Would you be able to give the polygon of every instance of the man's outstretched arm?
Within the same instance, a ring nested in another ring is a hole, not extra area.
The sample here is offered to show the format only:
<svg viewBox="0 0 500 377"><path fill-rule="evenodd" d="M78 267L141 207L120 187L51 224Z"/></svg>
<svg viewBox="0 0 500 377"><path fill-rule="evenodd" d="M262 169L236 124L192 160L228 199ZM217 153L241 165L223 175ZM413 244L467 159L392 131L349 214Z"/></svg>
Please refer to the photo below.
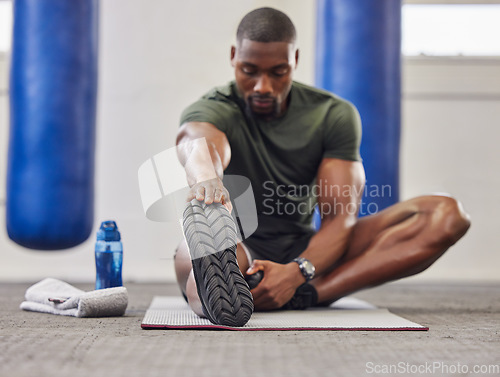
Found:
<svg viewBox="0 0 500 377"><path fill-rule="evenodd" d="M316 268L316 277L329 271L345 252L356 220L365 182L365 175L362 163L330 158L325 158L320 165L317 177L317 184L321 186L321 194L317 201L322 215L321 229L312 237L308 246L301 256L310 260ZM264 270L264 278L258 286L252 291L256 308L263 310L279 308L289 301L299 286L305 282L297 263L293 262L283 265L267 261L256 260L247 273L251 274L259 270Z"/></svg>
<svg viewBox="0 0 500 377"><path fill-rule="evenodd" d="M231 206L228 193L222 184L223 172L230 162L231 154L231 150L226 135L212 124L204 122L190 122L182 125L179 130L176 141L178 158L185 169L188 183L191 188L188 200L195 198L208 204L215 202L224 204L231 211Z"/></svg>

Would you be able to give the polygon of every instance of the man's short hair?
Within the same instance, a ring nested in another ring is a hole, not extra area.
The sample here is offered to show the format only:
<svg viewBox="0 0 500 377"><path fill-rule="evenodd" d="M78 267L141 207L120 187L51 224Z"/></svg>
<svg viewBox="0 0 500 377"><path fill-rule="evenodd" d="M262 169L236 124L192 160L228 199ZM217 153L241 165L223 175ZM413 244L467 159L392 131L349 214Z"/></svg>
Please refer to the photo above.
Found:
<svg viewBox="0 0 500 377"><path fill-rule="evenodd" d="M237 31L237 42L239 43L244 39L260 42L283 42L294 43L296 39L296 31L292 22L288 16L282 12L269 7L264 7L252 11L243 17L239 25Z"/></svg>

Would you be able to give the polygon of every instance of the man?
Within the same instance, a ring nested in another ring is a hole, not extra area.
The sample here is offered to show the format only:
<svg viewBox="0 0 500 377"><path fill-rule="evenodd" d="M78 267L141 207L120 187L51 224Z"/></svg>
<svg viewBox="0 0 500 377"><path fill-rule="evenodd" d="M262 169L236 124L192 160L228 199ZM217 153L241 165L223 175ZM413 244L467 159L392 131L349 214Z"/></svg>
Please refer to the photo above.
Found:
<svg viewBox="0 0 500 377"><path fill-rule="evenodd" d="M231 210L229 195L222 182L223 174L239 174L249 178L254 190L259 223L256 233L237 245L236 252L242 275L247 276L263 271L263 280L251 291L256 311L283 308L298 308L328 304L355 291L418 273L426 269L465 234L470 225L468 216L456 200L446 195L425 196L398 203L373 215L358 219L357 215L365 181L364 171L359 154L361 133L359 116L353 105L338 97L293 81L293 75L299 59L294 25L285 14L270 8L261 8L248 13L238 26L236 46L231 47L231 64L235 72L235 81L224 87L216 88L184 111L177 140L180 160L184 164L191 190L191 197L206 204L221 203ZM179 284L194 311L202 316L204 306L199 297L200 282L195 279L187 246L182 242L176 253L176 271ZM315 233L310 226L315 199L311 191L301 189L314 186L319 187L317 201L322 212L321 228ZM183 147L183 142L205 138L211 158L204 158L199 147ZM282 208L297 209L284 212ZM353 188L345 193L344 187Z"/></svg>

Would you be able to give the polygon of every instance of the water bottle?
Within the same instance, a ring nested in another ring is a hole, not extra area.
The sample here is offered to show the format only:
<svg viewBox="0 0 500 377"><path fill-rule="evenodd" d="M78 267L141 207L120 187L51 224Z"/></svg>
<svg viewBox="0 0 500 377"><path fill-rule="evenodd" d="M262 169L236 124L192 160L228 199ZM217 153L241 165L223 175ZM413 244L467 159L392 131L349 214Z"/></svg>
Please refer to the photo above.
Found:
<svg viewBox="0 0 500 377"><path fill-rule="evenodd" d="M122 286L122 271L123 249L120 233L115 221L105 221L101 223L100 228L97 233L97 239L95 247L96 273L96 283L95 288L96 290L101 289Z"/></svg>

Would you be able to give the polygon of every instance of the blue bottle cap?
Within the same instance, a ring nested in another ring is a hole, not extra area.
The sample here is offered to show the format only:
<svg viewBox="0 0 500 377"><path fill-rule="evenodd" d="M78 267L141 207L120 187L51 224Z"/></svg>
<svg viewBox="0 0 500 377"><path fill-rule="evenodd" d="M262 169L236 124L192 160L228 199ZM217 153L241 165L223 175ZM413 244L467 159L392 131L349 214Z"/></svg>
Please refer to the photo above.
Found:
<svg viewBox="0 0 500 377"><path fill-rule="evenodd" d="M103 223L102 221L100 228L97 232L97 240L112 241L120 241L121 238L120 233L117 226L115 221L104 221Z"/></svg>

